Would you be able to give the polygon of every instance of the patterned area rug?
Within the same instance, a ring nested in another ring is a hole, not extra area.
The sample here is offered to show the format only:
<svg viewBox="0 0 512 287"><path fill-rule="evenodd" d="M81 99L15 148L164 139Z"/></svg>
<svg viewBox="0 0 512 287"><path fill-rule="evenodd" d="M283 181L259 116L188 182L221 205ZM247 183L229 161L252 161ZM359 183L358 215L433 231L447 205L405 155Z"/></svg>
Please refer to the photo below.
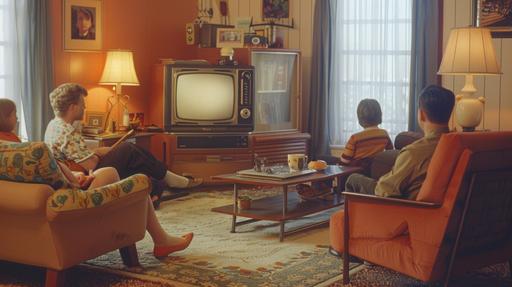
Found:
<svg viewBox="0 0 512 287"><path fill-rule="evenodd" d="M210 286L319 286L331 284L341 278L341 260L328 254L327 250L329 242L328 227L303 232L286 238L281 244L278 239L279 225L274 222L262 221L237 227L237 233L230 234L231 216L209 211L214 207L231 204L232 198L232 191L218 191L216 192L198 192L184 198L163 203L157 213L160 221L168 232L178 235L193 231L195 235L193 242L185 251L178 253L163 260L159 260L152 256L152 243L149 236L137 244L142 267L128 268L123 265L118 252L112 252L86 263L121 275L177 285ZM329 211L303 219L287 223L287 228L313 221L325 220L330 216ZM275 195L277 191L272 189L260 190L256 189L241 191L253 197Z"/></svg>
<svg viewBox="0 0 512 287"><path fill-rule="evenodd" d="M361 270L354 275L350 275L351 283L347 285L343 285L341 280L331 285L330 287L362 287L381 286L414 287L442 287L442 283L435 283L427 284L412 278L379 266L362 266ZM450 283L450 287L508 287L512 286L512 279L508 264L504 263L494 265L470 272L464 275L453 278Z"/></svg>

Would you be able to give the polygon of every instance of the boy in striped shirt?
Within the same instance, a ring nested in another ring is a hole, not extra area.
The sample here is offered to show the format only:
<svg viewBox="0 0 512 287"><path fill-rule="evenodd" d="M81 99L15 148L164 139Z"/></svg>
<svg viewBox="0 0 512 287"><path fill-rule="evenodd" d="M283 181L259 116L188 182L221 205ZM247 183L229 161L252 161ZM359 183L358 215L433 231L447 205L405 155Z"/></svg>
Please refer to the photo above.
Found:
<svg viewBox="0 0 512 287"><path fill-rule="evenodd" d="M382 123L382 112L379 103L373 99L364 99L358 104L357 113L359 123L364 129L363 131L353 134L349 139L341 156L341 164L349 166L359 166L364 165L364 160L372 158L381 151L394 148L386 130L379 128L378 125Z"/></svg>
<svg viewBox="0 0 512 287"><path fill-rule="evenodd" d="M387 149L393 149L392 143L386 130L379 128L378 125L382 123L382 113L380 105L375 99L364 99L358 104L357 113L359 123L364 129L363 131L353 134L349 139L341 156L341 165L352 166L362 166L364 169L363 174L369 174L370 161L376 154ZM328 181L316 182L310 186L306 184L300 184L296 186L300 196L307 195L311 197L323 195L329 192L332 187L332 180L326 180ZM338 182L339 185L344 186L344 182Z"/></svg>

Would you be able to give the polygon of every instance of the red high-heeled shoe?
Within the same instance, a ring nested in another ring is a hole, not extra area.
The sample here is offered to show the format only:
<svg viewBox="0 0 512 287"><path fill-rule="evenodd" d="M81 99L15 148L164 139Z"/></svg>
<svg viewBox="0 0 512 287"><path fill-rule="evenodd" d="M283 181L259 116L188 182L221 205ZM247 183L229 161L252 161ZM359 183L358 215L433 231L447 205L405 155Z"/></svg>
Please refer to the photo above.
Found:
<svg viewBox="0 0 512 287"><path fill-rule="evenodd" d="M154 256L158 258L161 257L165 257L174 252L180 251L186 249L190 244L193 238L193 234L192 232L182 236L185 240L185 241L179 244L174 245L160 246L155 246L153 252Z"/></svg>

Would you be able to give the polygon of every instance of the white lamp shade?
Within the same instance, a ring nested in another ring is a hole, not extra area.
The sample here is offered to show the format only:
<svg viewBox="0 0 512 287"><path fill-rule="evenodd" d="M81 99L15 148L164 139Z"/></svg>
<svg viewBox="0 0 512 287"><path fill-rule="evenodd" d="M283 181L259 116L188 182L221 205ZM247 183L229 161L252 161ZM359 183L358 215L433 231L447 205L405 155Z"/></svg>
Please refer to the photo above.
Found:
<svg viewBox="0 0 512 287"><path fill-rule="evenodd" d="M451 31L438 73L443 74L465 75L466 74L480 75L495 74L500 74L501 71L497 61L491 35L489 29L472 27L456 28Z"/></svg>
<svg viewBox="0 0 512 287"><path fill-rule="evenodd" d="M117 50L113 51L108 51L107 55L104 69L101 77L100 84L115 85L124 85L139 86L139 81L134 67L133 56L132 51L126 51Z"/></svg>

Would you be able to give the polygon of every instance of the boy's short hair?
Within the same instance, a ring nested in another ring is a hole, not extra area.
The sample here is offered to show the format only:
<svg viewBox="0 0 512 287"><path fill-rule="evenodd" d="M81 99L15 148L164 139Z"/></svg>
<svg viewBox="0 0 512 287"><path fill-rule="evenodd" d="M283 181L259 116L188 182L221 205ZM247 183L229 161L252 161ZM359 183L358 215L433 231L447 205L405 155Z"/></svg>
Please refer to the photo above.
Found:
<svg viewBox="0 0 512 287"><path fill-rule="evenodd" d="M87 90L83 87L78 84L72 83L66 83L62 84L52 91L49 96L50 98L50 102L56 116L62 116L68 109L71 104L78 104L79 102L80 96L87 96Z"/></svg>
<svg viewBox="0 0 512 287"><path fill-rule="evenodd" d="M11 127L7 124L7 120L12 113L16 110L16 106L14 102L11 100L6 98L2 98L1 100L0 98L0 131L5 132L11 132Z"/></svg>
<svg viewBox="0 0 512 287"><path fill-rule="evenodd" d="M365 128L367 127L376 126L382 123L382 113L380 105L377 100L373 99L364 99L358 104L357 111L358 121L361 126Z"/></svg>
<svg viewBox="0 0 512 287"><path fill-rule="evenodd" d="M452 91L437 85L430 85L423 89L420 94L419 101L419 108L424 111L430 121L437 124L448 124L454 105L455 101L455 97Z"/></svg>

